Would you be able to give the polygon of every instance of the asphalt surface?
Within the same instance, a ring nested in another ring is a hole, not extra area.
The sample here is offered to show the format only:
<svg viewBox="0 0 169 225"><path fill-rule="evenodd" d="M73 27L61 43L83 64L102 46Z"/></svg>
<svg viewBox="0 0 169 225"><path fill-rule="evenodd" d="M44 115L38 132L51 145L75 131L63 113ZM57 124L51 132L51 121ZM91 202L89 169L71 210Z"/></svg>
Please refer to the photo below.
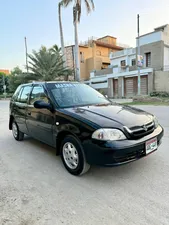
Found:
<svg viewBox="0 0 169 225"><path fill-rule="evenodd" d="M81 177L75 177L71 175L65 170L59 157L55 157L55 150L37 141L27 137L23 142L17 142L13 139L12 134L8 129L8 101L0 101L0 225L80 225L169 225L169 107L161 106L140 106L144 109L155 114L165 129L165 134L163 142L158 151L145 158L124 166L112 168L104 168L92 167L88 173Z"/></svg>

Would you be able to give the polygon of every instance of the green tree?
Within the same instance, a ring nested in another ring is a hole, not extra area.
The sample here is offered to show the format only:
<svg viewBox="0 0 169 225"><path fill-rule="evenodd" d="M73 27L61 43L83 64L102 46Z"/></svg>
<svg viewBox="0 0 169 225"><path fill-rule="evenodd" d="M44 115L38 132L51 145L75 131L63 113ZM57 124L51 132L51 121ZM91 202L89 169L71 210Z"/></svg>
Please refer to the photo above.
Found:
<svg viewBox="0 0 169 225"><path fill-rule="evenodd" d="M67 74L70 74L71 72L70 70L64 67L64 63L61 52L60 53L60 48L57 47L59 46L54 45L52 48L48 49L46 47L42 46L39 51L37 51L33 50L32 54L28 55L29 59L29 69L31 72L28 77L31 75L32 76L34 76L34 80L38 80L47 81L54 80L60 76L65 76L63 77L67 78Z"/></svg>
<svg viewBox="0 0 169 225"><path fill-rule="evenodd" d="M11 72L9 76L9 90L12 94L20 84L25 83L24 80L23 76L23 72L18 66L14 68Z"/></svg>
<svg viewBox="0 0 169 225"><path fill-rule="evenodd" d="M1 72L0 73L0 93L1 95L4 91L4 85L6 85L6 90L8 93L9 89L9 78L8 77L5 73Z"/></svg>
<svg viewBox="0 0 169 225"><path fill-rule="evenodd" d="M41 47L39 51L35 51L34 49L32 54L28 55L29 61L29 70L32 72L27 73L22 71L19 67L15 67L11 72L9 82L10 93L11 92L13 93L20 84L27 83L33 81L48 81L55 80L61 76L66 80L68 80L70 74L71 76L73 71L64 67L64 62L62 57L61 50L57 45L52 46L54 47L48 49L44 46Z"/></svg>
<svg viewBox="0 0 169 225"><path fill-rule="evenodd" d="M66 7L72 3L74 4L73 9L73 22L74 26L75 40L75 72L76 80L79 81L80 81L80 68L79 51L78 33L78 23L80 22L82 7L82 0L63 0L62 3ZM84 0L85 5L88 13L90 13L93 9L94 11L95 6L94 5L94 1L92 0Z"/></svg>

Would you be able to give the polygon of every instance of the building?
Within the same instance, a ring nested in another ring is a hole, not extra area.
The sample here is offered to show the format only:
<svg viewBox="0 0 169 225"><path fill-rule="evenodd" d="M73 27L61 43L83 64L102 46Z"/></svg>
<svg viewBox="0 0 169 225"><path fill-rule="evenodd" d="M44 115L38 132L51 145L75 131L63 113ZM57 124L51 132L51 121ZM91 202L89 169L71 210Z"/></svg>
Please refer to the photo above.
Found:
<svg viewBox="0 0 169 225"><path fill-rule="evenodd" d="M126 45L117 44L117 40L115 37L109 36L104 36L106 37L98 38L92 38L85 42L81 43L80 42L79 49L80 69L80 74L81 80L88 80L90 77L90 72L94 70L101 70L107 68L110 64L110 60L109 56L111 52L115 52L118 51L123 50ZM73 69L74 67L74 45L69 46L65 47L65 52L67 61L67 65L68 67Z"/></svg>
<svg viewBox="0 0 169 225"><path fill-rule="evenodd" d="M169 25L165 25L154 29L154 31L150 33L140 36L140 53L143 57L143 63L141 68L141 94L146 95L155 90L162 90L169 90L169 83L165 84L165 78L168 79L169 77ZM121 51L115 52L110 52L110 64L109 68L101 71L97 71L91 72L91 78L88 83L95 88L101 90L109 95L109 97L132 97L138 93L138 78L137 61L137 57L138 48L128 48ZM159 85L159 81L164 83ZM164 77L160 80L159 76ZM136 39L136 46L137 44L137 37ZM168 89L165 86L167 85L168 85Z"/></svg>
<svg viewBox="0 0 169 225"><path fill-rule="evenodd" d="M10 73L10 71L5 69L0 69L0 72L5 73L7 75L11 74Z"/></svg>

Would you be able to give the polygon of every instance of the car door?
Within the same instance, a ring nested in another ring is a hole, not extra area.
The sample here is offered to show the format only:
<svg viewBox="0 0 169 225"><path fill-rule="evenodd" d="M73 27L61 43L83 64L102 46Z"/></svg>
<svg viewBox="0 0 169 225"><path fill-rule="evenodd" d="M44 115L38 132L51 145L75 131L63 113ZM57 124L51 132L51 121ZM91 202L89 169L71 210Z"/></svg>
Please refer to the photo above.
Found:
<svg viewBox="0 0 169 225"><path fill-rule="evenodd" d="M32 87L31 85L27 85L22 87L18 96L14 104L15 104L14 109L15 109L14 112L14 117L16 122L18 126L20 131L26 134L28 134L28 132L26 124L27 105L27 104Z"/></svg>
<svg viewBox="0 0 169 225"><path fill-rule="evenodd" d="M50 110L46 109L36 109L34 106L34 102L38 100L42 100L46 102L49 102L49 100L45 93L43 86L39 85L35 85L32 90L30 97L27 113L26 122L28 129L30 135L35 138L52 146L54 145L53 131L54 119L54 115Z"/></svg>

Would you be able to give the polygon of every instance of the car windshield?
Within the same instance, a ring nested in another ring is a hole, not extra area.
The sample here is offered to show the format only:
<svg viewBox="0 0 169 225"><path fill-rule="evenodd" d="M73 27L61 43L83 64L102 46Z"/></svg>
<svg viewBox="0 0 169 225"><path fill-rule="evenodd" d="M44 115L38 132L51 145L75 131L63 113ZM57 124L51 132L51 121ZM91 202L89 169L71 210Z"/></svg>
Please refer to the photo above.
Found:
<svg viewBox="0 0 169 225"><path fill-rule="evenodd" d="M48 83L47 85L53 96L58 105L63 108L66 107L84 106L87 105L105 105L110 104L110 101L109 101L101 94L100 93L89 86L84 84L76 83Z"/></svg>

